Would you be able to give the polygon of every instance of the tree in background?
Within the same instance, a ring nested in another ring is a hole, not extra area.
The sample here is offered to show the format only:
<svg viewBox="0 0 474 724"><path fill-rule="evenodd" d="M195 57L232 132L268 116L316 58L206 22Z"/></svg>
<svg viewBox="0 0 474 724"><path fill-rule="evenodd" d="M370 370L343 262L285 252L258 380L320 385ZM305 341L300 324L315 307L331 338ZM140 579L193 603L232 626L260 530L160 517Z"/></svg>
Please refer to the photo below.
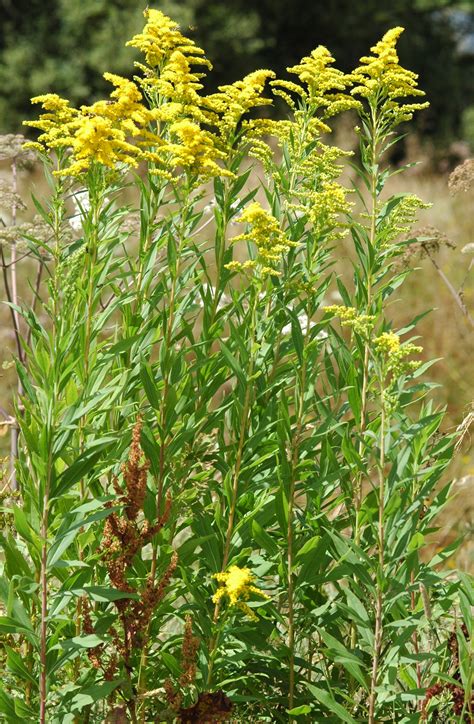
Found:
<svg viewBox="0 0 474 724"><path fill-rule="evenodd" d="M256 66L271 67L280 75L318 43L327 43L345 70L390 26L401 25L410 30L400 44L401 60L417 72L430 100L430 110L420 116L419 131L445 141L461 133L463 112L474 103L474 3L450 0L365 0L364 4L346 0L308 3L304 0L226 0L161 0L149 3L175 18L185 29L191 28L198 42L206 47L214 65L213 84L232 82ZM67 93L73 103L90 102L103 92L106 85L100 70L106 66L116 73L128 73L132 50L124 47L125 39L140 28L144 3L133 0L83 0L79 3L68 0L3 0L3 16L0 31L0 132L17 131L22 119L32 112L28 98L48 90L62 94ZM109 43L112 36L115 40L113 54Z"/></svg>

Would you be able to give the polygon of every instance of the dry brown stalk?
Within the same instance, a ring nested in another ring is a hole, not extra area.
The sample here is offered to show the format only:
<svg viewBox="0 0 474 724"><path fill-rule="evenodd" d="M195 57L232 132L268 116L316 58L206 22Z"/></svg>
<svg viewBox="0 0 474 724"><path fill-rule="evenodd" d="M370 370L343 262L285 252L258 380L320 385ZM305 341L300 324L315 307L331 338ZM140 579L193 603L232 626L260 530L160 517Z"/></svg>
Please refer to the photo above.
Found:
<svg viewBox="0 0 474 724"><path fill-rule="evenodd" d="M105 680L112 680L115 672L121 664L131 684L134 678L134 665L133 654L145 645L148 638L152 616L165 594L178 563L177 552L173 553L162 575L157 580L151 573L147 576L145 584L136 584L133 573L133 560L169 520L172 504L171 496L167 496L164 512L154 524L146 520L143 508L147 489L147 476L150 464L144 457L140 442L143 423L142 418L138 416L132 432L132 440L127 461L121 467L122 483L117 476L111 481L121 507L120 511L111 511L105 522L101 548L102 556L111 584L111 589L130 595L114 601L120 626L110 626L108 632L112 640L110 646L102 645L88 649L88 656L94 668L102 670ZM89 601L83 597L80 608L83 634L94 634L94 629ZM127 698L127 705L132 721L136 721L136 698L135 693L132 699ZM136 691L131 685L129 691Z"/></svg>

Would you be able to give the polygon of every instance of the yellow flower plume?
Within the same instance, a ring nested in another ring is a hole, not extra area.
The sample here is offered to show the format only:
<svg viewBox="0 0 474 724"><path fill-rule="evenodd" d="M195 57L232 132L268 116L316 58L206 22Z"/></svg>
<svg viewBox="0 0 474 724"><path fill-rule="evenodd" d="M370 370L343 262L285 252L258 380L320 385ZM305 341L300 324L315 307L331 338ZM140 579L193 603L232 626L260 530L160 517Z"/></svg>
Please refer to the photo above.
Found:
<svg viewBox="0 0 474 724"><path fill-rule="evenodd" d="M370 49L373 55L360 58L361 65L355 69L352 75L353 80L357 85L350 91L354 95L359 95L367 98L374 103L380 103L383 111L393 125L412 119L413 112L427 107L429 103L417 103L407 104L399 103L398 99L410 96L425 96L424 92L417 87L418 74L404 68L400 65L396 47L398 40L405 28L396 27L389 30L377 44Z"/></svg>
<svg viewBox="0 0 474 724"><path fill-rule="evenodd" d="M236 133L239 122L248 111L256 107L272 104L272 100L262 95L267 81L275 77L274 71L262 69L250 73L241 80L237 81L230 85L219 86L218 91L203 98L203 103L214 115L213 123L218 129L223 140L231 140Z"/></svg>
<svg viewBox="0 0 474 724"><path fill-rule="evenodd" d="M276 87L275 93L287 99L287 91L298 93L309 106L315 109L321 109L325 118L329 117L346 110L359 107L360 103L352 98L346 91L347 87L351 85L352 77L333 67L335 60L327 48L319 45L310 55L303 58L298 65L287 68L288 72L297 75L303 87L291 81L273 81L272 85Z"/></svg>
<svg viewBox="0 0 474 724"><path fill-rule="evenodd" d="M152 68L157 68L176 50L186 55L193 54L192 62L206 65L210 67L209 61L203 57L205 52L190 39L181 34L178 23L172 20L159 10L151 9L145 9L144 14L147 21L142 33L135 35L126 45L140 50L145 56L147 64Z"/></svg>
<svg viewBox="0 0 474 724"><path fill-rule="evenodd" d="M255 244L257 251L257 256L255 260L249 260L242 263L234 261L225 266L232 270L242 270L254 268L260 263L262 274L280 274L272 265L280 261L285 253L298 244L288 238L275 217L261 206L259 202L252 202L243 212L236 222L248 224L248 231L233 238L231 242L244 241L249 241Z"/></svg>
<svg viewBox="0 0 474 724"><path fill-rule="evenodd" d="M412 354L417 354L422 351L422 347L410 343L402 344L400 338L396 333L390 331L383 333L374 339L374 349L386 362L386 368L387 372L392 372L396 375L413 372L420 366L421 362L417 360L411 361L405 359Z"/></svg>
<svg viewBox="0 0 474 724"><path fill-rule="evenodd" d="M216 603L224 597L228 597L230 606L236 606L254 621L259 619L246 603L252 593L257 595L265 599L270 599L270 596L254 585L255 577L248 568L243 568L233 565L225 572L216 573L213 576L221 585L212 598L213 602Z"/></svg>

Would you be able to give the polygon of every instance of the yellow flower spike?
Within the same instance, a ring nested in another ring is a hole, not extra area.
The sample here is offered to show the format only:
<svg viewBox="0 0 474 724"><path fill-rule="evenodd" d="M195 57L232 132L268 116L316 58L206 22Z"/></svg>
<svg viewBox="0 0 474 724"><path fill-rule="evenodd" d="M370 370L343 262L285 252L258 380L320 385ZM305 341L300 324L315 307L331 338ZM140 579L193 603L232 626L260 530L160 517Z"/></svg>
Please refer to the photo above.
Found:
<svg viewBox="0 0 474 724"><path fill-rule="evenodd" d="M147 21L142 32L134 36L126 45L140 50L145 56L147 64L152 68L158 68L176 49L187 55L193 55L193 61L212 67L209 61L203 57L205 52L190 39L181 34L178 23L172 20L159 10L151 9L146 9L143 14Z"/></svg>
<svg viewBox="0 0 474 724"><path fill-rule="evenodd" d="M383 333L374 339L374 349L386 362L386 366L387 372L392 372L396 375L413 372L420 366L421 362L416 360L411 362L405 359L412 354L417 354L422 351L422 347L410 343L402 345L398 335L391 331Z"/></svg>
<svg viewBox="0 0 474 724"><path fill-rule="evenodd" d="M241 80L229 85L219 86L218 92L205 97L203 101L204 105L214 116L214 124L217 128L223 140L228 141L235 134L239 121L248 111L256 107L272 104L272 98L266 98L262 95L266 84L269 79L275 78L274 71L262 69L250 73Z"/></svg>
<svg viewBox="0 0 474 724"><path fill-rule="evenodd" d="M243 568L233 565L225 572L216 573L213 576L221 586L213 595L212 600L215 604L226 596L229 600L229 605L237 607L253 620L258 620L256 615L245 602L249 599L252 593L257 595L265 599L270 599L270 596L254 585L255 577L248 568Z"/></svg>
<svg viewBox="0 0 474 724"><path fill-rule="evenodd" d="M216 147L214 136L209 132L201 129L198 124L188 119L182 119L171 124L169 130L172 141L165 143L155 153L156 160L169 169L180 167L203 179L232 174L219 166L216 162L226 155Z"/></svg>
<svg viewBox="0 0 474 724"><path fill-rule="evenodd" d="M431 204L424 203L420 198L412 194L406 194L400 199L398 203L387 217L378 227L379 236L381 239L383 248L389 247L390 243L394 241L400 234L404 234L410 231L416 219L418 211L430 208Z"/></svg>
<svg viewBox="0 0 474 724"><path fill-rule="evenodd" d="M329 117L346 110L360 107L360 102L354 100L345 90L352 84L352 77L333 67L335 60L327 48L319 45L310 55L303 58L298 65L287 68L288 72L297 75L303 86L302 88L289 81L275 81L271 84L286 91L297 92L309 106L322 109L324 117Z"/></svg>
<svg viewBox="0 0 474 724"><path fill-rule="evenodd" d="M110 100L102 100L95 103L91 106L81 106L81 112L85 115L99 116L110 120L120 129L133 136L138 136L155 118L155 113L142 104L143 97L138 87L134 82L120 76L106 72L102 76L114 85L115 89L110 93Z"/></svg>
<svg viewBox="0 0 474 724"><path fill-rule="evenodd" d="M361 64L352 74L353 81L357 84L351 91L352 95L359 95L367 98L373 102L381 102L382 109L392 125L411 119L414 111L426 108L429 103L417 103L407 104L399 103L398 99L410 96L424 96L425 92L417 87L418 75L400 66L396 46L398 40L405 28L395 27L387 32L379 42L371 48L372 56L365 56L360 59Z"/></svg>
<svg viewBox="0 0 474 724"><path fill-rule="evenodd" d="M274 274L279 273L270 266L279 262L283 256L290 248L298 246L297 242L291 241L281 228L277 219L268 211L263 208L259 202L252 202L243 212L236 222L248 224L248 231L233 238L231 242L244 241L252 241L257 248L257 260L260 265L262 274ZM256 265L255 261L241 263L233 261L226 267L233 270L252 268Z"/></svg>
<svg viewBox="0 0 474 724"><path fill-rule="evenodd" d="M173 52L158 76L148 77L141 81L141 85L156 94L158 100L157 117L162 121L171 122L185 116L201 122L208 122L208 116L201 108L203 101L199 93L203 86L200 80L204 74L191 71L191 59L178 50Z"/></svg>
<svg viewBox="0 0 474 724"><path fill-rule="evenodd" d="M125 140L125 134L122 130L115 128L109 119L98 116L81 116L76 125L75 135L71 138L64 138L64 146L71 146L75 160L68 168L63 171L62 175L76 176L88 170L93 163L99 163L112 169L118 163L124 163L128 165L136 166L138 162L137 157L137 148Z"/></svg>
<svg viewBox="0 0 474 724"><path fill-rule="evenodd" d="M331 305L325 307L325 311L337 316L341 321L341 326L351 327L357 333L365 336L369 335L375 323L376 318L374 315L362 314L357 314L357 310L353 307L347 307L340 305Z"/></svg>
<svg viewBox="0 0 474 724"><path fill-rule="evenodd" d="M68 167L56 172L57 175L79 176L90 168L93 163L99 163L113 170L120 163L135 167L144 155L140 145L156 146L160 144L160 139L146 129L155 118L155 112L148 109L142 103L142 95L135 83L117 75L106 73L103 76L115 86L110 96L110 100L101 100L91 106L83 106L78 110L70 107L68 101L54 94L43 95L32 99L33 103L41 103L45 111L38 120L26 122L26 125L35 127L42 131L35 146L41 150L47 149L70 148L72 152L71 162ZM128 136L142 136L138 146L127 141Z"/></svg>
<svg viewBox="0 0 474 724"><path fill-rule="evenodd" d="M40 150L44 150L47 148L55 148L61 145L61 140L68 131L68 125L78 116L79 112L77 109L71 108L68 100L62 98L56 94L46 94L31 98L31 102L35 104L41 104L45 113L42 113L39 119L30 121L24 121L22 125L33 127L42 131L37 142L31 145Z"/></svg>
<svg viewBox="0 0 474 724"><path fill-rule="evenodd" d="M400 349L400 339L398 335L392 332L386 332L377 337L374 341L375 347L377 351L384 354L388 356L395 354L397 354Z"/></svg>

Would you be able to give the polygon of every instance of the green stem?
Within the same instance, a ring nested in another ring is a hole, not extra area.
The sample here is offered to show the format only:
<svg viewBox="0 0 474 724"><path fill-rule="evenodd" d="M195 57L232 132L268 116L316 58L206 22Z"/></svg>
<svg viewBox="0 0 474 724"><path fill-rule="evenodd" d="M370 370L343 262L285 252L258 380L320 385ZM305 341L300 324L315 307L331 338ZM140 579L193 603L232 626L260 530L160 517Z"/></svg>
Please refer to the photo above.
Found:
<svg viewBox="0 0 474 724"><path fill-rule="evenodd" d="M310 329L309 314L303 347L303 363L296 387L296 393L298 398L297 411L297 424L292 443L292 449L291 474L288 505L287 550L288 603L288 637L289 659L289 687L288 702L290 711L294 706L295 682L295 636L294 581L293 569L294 565L294 533L293 524L297 477L297 472L300 442L303 429L304 397L306 387L307 369L307 359L304 352ZM288 721L293 721L291 714Z"/></svg>
<svg viewBox="0 0 474 724"><path fill-rule="evenodd" d="M97 260L99 239L99 233L98 228L101 208L99 199L95 196L91 198L92 216L92 232L87 241L89 263L85 265L84 270L87 277L86 318L86 323L83 354L83 388L86 389L90 366L90 356L92 337L92 326L96 275L94 273ZM79 422L79 446L82 453L85 448L85 419L84 415ZM79 597L76 604L76 636L80 636L82 623L81 614L81 601ZM79 482L80 498L82 504L86 500L86 487L83 477ZM79 675L80 661L78 657L74 663L75 675ZM83 552L82 548L78 542L78 559L83 561Z"/></svg>
<svg viewBox="0 0 474 724"><path fill-rule="evenodd" d="M371 158L371 175L370 192L371 204L369 238L370 254L375 247L376 235L378 163L378 146L376 112L372 107ZM371 341L369 335L364 345L363 374L361 397L361 408L359 424L359 432L358 455L362 456L364 448L364 439L367 423L367 411L369 376L369 362ZM357 547L360 543L361 531L360 513L362 502L362 494L363 472L358 472L355 479L353 501L355 512L355 518L354 541ZM373 294L373 266L367 257L367 286L366 315L371 313ZM351 622L351 649L355 648L357 641L357 630L355 622Z"/></svg>
<svg viewBox="0 0 474 724"><path fill-rule="evenodd" d="M47 568L50 492L53 468L53 447L54 413L53 419L49 424L48 447L48 453L46 469L46 478L42 495L42 508L40 532L42 541L40 569L39 579L41 606L40 631L40 660L39 683L40 706L39 717L40 724L45 724L46 720L47 700L47 663L48 603L48 573ZM53 323L51 337L51 354L53 362L54 376L51 405L54 412L58 395L56 381L59 375L55 368L60 355L57 348L58 338L62 336L63 323L58 306L58 296L56 292L54 298L52 312ZM61 196L61 186L56 189L56 196L53 208L53 228L55 243L54 255L57 268L60 257L61 226L63 207ZM58 287L57 272L54 284L57 291ZM41 486L39 491L41 496Z"/></svg>
<svg viewBox="0 0 474 724"><path fill-rule="evenodd" d="M40 578L41 602L40 644L40 724L44 724L46 720L47 680L47 628L48 606L48 584L47 565L48 543L49 499L52 465L52 447L50 443L48 458L48 475L44 490L42 515L41 524L41 532L42 544Z"/></svg>
<svg viewBox="0 0 474 724"><path fill-rule="evenodd" d="M232 494L221 568L222 573L227 567L230 554L230 548L233 531L239 488L240 472L249 414L252 388L249 382L254 373L255 355L253 350L255 342L256 324L256 311L261 285L255 291L254 305L252 310L250 342L250 357L244 396L244 402L241 416L236 457L232 482ZM215 655L217 649L217 640L214 634L209 642L209 665L207 681L207 686L211 687ZM221 605L221 598L216 602L213 617L213 625L217 624Z"/></svg>
<svg viewBox="0 0 474 724"><path fill-rule="evenodd" d="M376 599L374 645L369 701L369 724L376 724L375 711L377 697L376 690L378 679L378 674L383 634L383 619L382 615L383 603L384 548L384 539L385 535L384 524L385 480L384 468L385 464L385 410L384 391L381 384L381 405L380 436L379 481L379 502L378 525L378 573L376 577Z"/></svg>
<svg viewBox="0 0 474 724"><path fill-rule="evenodd" d="M176 291L181 265L181 257L186 235L186 229L189 206L189 188L187 188L182 213L176 264L176 268L173 274L168 305L169 313L167 326L163 342L165 349L169 349L171 342L174 322ZM168 367L164 376L163 390L159 414L160 428L162 436L160 447L156 505L157 518L160 514L163 500L163 493L165 473L165 463L166 451L169 440L165 433L167 400L169 388L170 371ZM142 651L139 667L138 694L139 700L146 690L146 671L149 647L146 643ZM151 581L155 580L157 568L157 545L153 543L150 576ZM139 714L140 722L145 722L145 707L144 702Z"/></svg>
<svg viewBox="0 0 474 724"><path fill-rule="evenodd" d="M145 289L142 290L145 261L146 255L149 249L151 243L153 231L153 223L164 196L163 188L159 188L157 191L153 189L151 192L151 202L150 207L148 232L142 244L140 239L140 246L138 272L136 276L136 296L134 308L134 315L137 315L140 311L143 301ZM140 202L144 204L143 197Z"/></svg>

